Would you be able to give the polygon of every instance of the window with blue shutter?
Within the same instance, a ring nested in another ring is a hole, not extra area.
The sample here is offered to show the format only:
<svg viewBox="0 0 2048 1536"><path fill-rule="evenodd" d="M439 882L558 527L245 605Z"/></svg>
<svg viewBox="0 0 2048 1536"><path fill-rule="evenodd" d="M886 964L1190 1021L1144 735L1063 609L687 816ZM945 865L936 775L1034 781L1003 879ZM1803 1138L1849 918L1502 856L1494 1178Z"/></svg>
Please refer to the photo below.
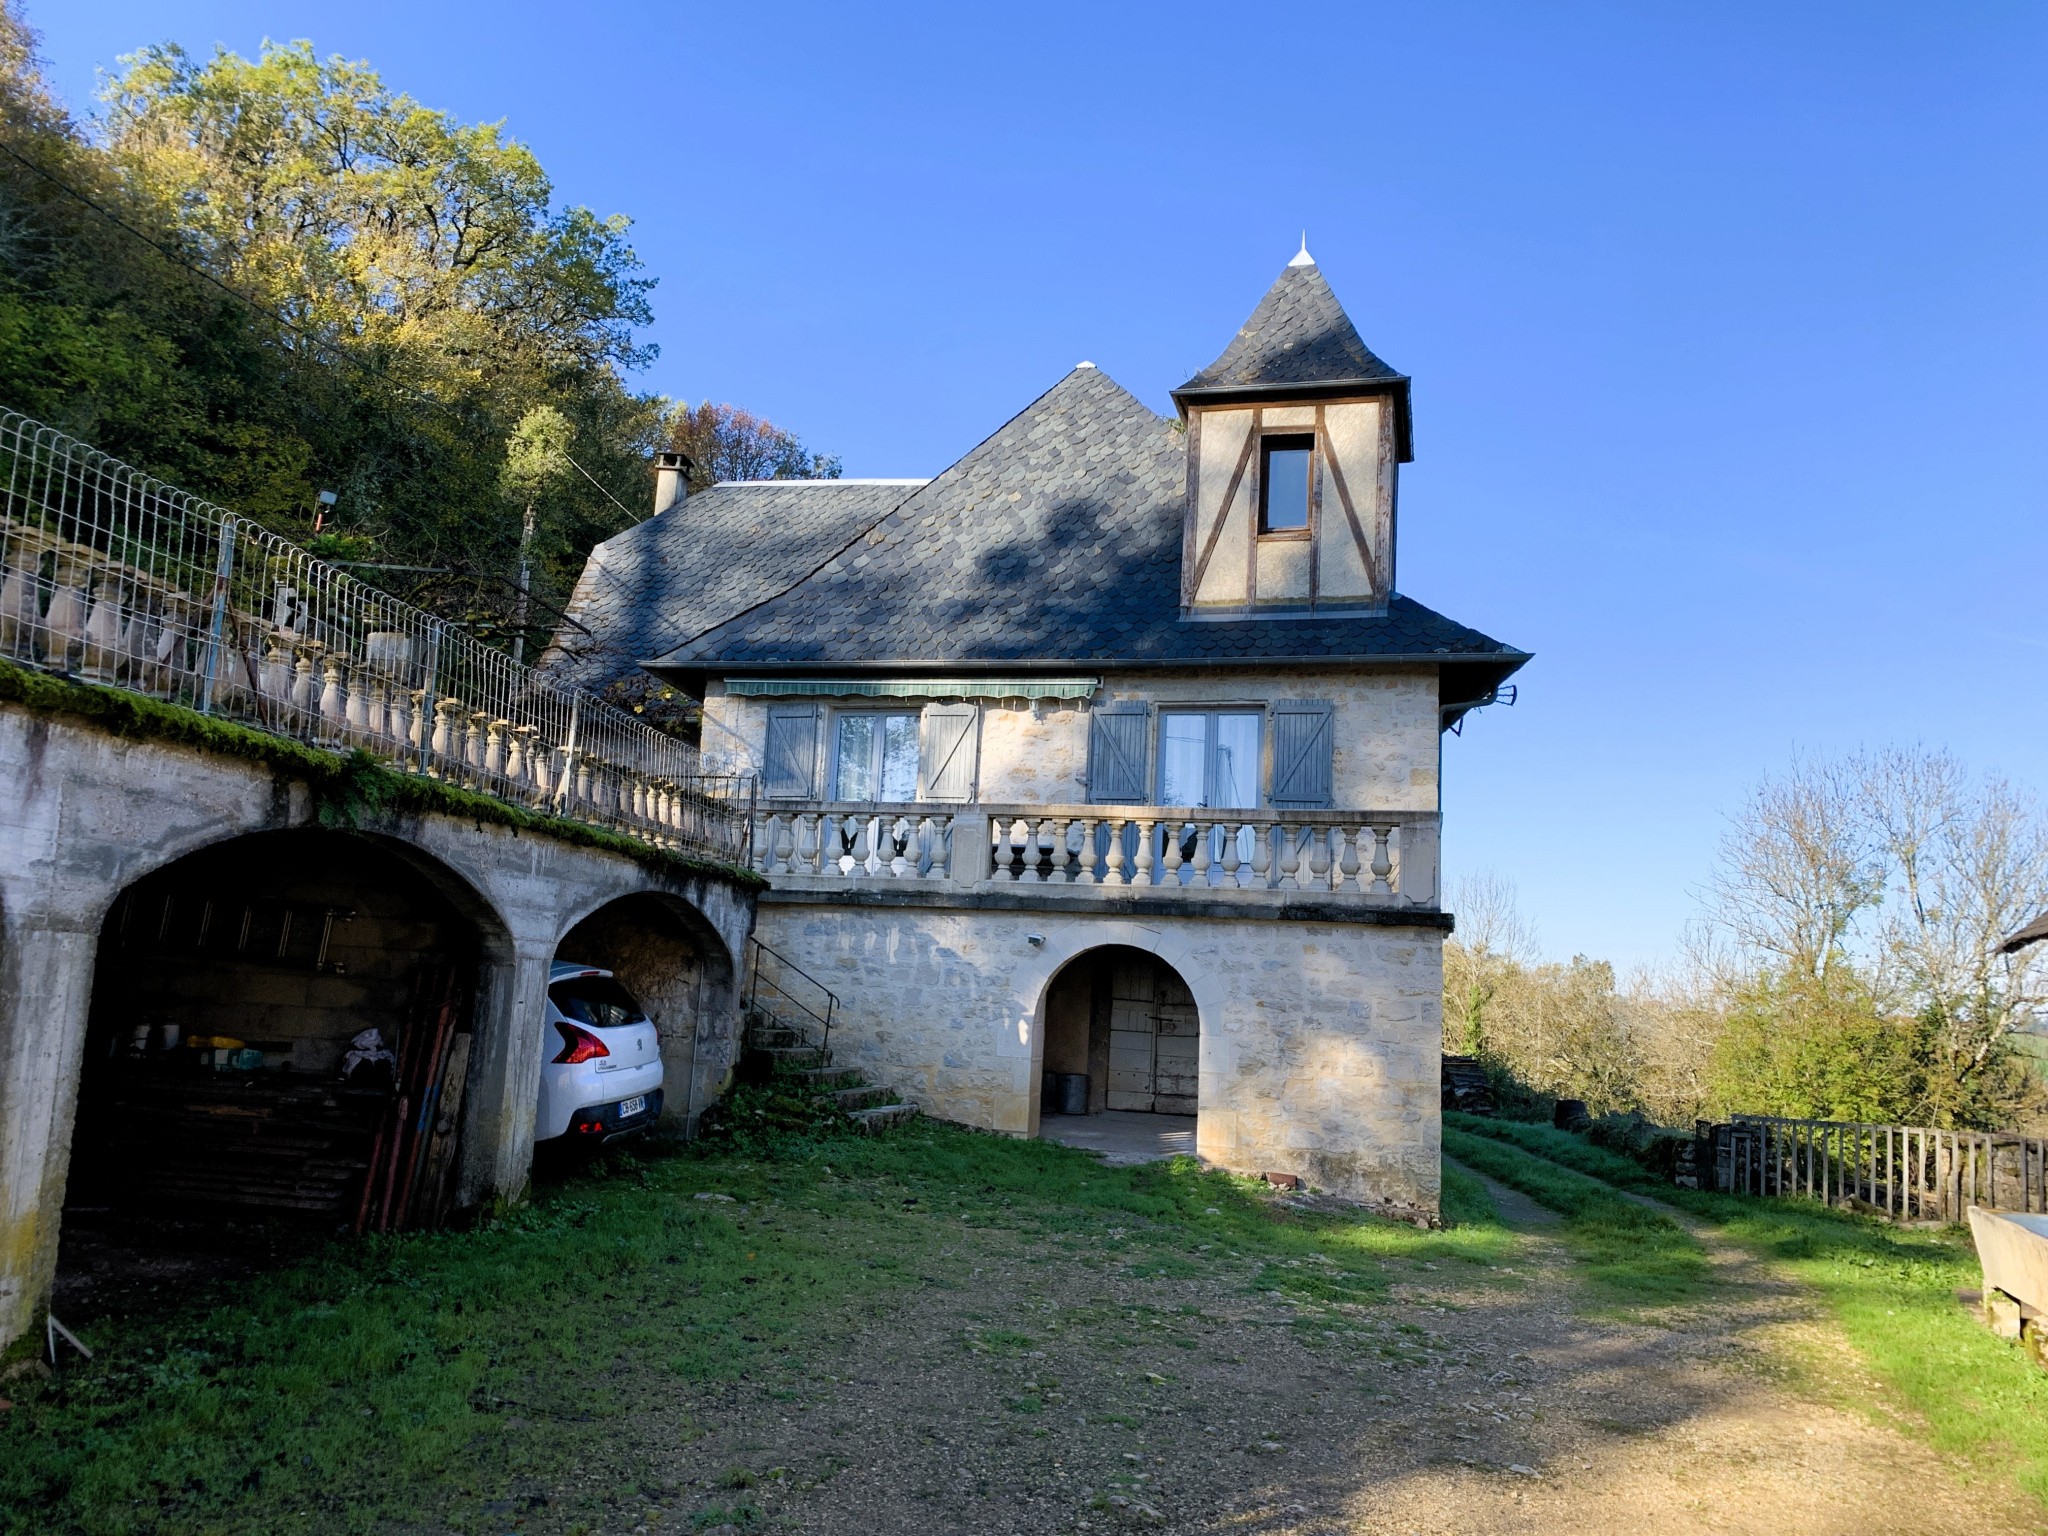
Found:
<svg viewBox="0 0 2048 1536"><path fill-rule="evenodd" d="M923 744L921 753L924 781L923 799L948 802L969 802L975 797L980 708L972 704L929 705L923 712Z"/></svg>
<svg viewBox="0 0 2048 1536"><path fill-rule="evenodd" d="M770 799L807 799L816 796L815 773L818 710L812 705L795 706L781 705L769 709L763 761L762 794Z"/></svg>
<svg viewBox="0 0 2048 1536"><path fill-rule="evenodd" d="M1089 800L1095 803L1120 804L1144 804L1147 799L1147 743L1150 715L1144 706L1105 706L1092 711L1089 771Z"/></svg>
<svg viewBox="0 0 2048 1536"><path fill-rule="evenodd" d="M1326 702L1286 700L1273 705L1273 749L1270 803L1275 809L1324 809L1332 806L1334 718L1333 706Z"/></svg>

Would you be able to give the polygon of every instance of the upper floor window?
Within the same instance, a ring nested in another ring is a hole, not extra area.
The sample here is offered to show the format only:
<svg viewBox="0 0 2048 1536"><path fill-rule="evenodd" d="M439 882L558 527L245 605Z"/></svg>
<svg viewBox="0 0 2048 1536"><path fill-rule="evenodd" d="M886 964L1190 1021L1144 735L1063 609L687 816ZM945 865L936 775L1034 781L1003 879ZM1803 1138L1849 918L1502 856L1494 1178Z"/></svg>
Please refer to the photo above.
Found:
<svg viewBox="0 0 2048 1536"><path fill-rule="evenodd" d="M917 798L919 755L919 717L915 712L860 712L838 713L834 735L833 800L853 802L909 802Z"/></svg>
<svg viewBox="0 0 2048 1536"><path fill-rule="evenodd" d="M1260 804L1258 788L1261 712L1227 710L1173 711L1161 713L1159 748L1159 803L1170 807L1255 808Z"/></svg>
<svg viewBox="0 0 2048 1536"><path fill-rule="evenodd" d="M1259 533L1305 532L1309 528L1314 434L1264 436L1261 443Z"/></svg>

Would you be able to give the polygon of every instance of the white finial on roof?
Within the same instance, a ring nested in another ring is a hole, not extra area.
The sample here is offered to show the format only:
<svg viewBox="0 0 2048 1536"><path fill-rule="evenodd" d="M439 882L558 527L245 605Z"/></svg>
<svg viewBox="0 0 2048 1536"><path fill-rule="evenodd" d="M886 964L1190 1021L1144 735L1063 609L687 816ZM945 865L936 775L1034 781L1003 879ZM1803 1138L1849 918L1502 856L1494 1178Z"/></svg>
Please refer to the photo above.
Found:
<svg viewBox="0 0 2048 1536"><path fill-rule="evenodd" d="M1075 365L1076 370L1094 370L1096 366L1092 361L1082 360Z"/></svg>
<svg viewBox="0 0 2048 1536"><path fill-rule="evenodd" d="M1301 247L1298 253L1288 264L1289 268L1311 266L1316 264L1313 257L1307 252L1305 233L1305 228L1301 236Z"/></svg>

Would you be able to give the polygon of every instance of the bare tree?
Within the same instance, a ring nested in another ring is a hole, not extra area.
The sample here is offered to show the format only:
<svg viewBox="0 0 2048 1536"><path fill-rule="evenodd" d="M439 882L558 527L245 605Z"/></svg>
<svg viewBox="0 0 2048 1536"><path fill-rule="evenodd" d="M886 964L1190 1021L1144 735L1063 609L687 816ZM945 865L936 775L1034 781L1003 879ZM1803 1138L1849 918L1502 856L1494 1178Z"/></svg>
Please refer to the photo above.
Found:
<svg viewBox="0 0 2048 1536"><path fill-rule="evenodd" d="M1861 775L1849 764L1801 759L1784 777L1765 779L1752 794L1722 842L1721 866L1710 887L1709 904L1714 918L1740 949L1767 957L1798 979L1826 986L1859 917L1881 900L1885 884L1882 851L1863 811Z"/></svg>
<svg viewBox="0 0 2048 1536"><path fill-rule="evenodd" d="M1481 1054L1486 1048L1486 1014L1504 981L1528 961L1534 949L1531 931L1519 912L1513 883L1491 873L1462 879L1453 893L1458 935L1446 943L1444 955L1445 982L1444 1049L1454 1054Z"/></svg>
<svg viewBox="0 0 2048 1536"><path fill-rule="evenodd" d="M1886 859L1889 895L1874 957L1874 973L1888 1001L1916 1018L1929 1036L1928 1114L1939 1121L1954 1116L1975 1096L1971 1081L1996 1061L2013 1036L2031 1024L2048 999L2048 967L2038 946L2005 956L2001 941L2048 905L2048 834L2030 801L2004 780L1992 776L1973 782L1950 754L1922 749L1893 749L1856 760L1867 812Z"/></svg>

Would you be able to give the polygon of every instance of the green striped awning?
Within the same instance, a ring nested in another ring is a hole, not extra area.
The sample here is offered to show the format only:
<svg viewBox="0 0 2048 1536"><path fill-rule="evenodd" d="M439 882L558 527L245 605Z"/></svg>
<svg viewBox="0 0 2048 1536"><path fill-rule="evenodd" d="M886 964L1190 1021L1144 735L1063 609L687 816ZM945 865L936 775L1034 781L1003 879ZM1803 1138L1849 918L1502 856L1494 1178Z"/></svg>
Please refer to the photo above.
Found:
<svg viewBox="0 0 2048 1536"><path fill-rule="evenodd" d="M746 697L884 697L925 699L960 698L1087 699L1100 687L1099 677L957 678L920 679L826 679L734 678L725 683L729 694Z"/></svg>

